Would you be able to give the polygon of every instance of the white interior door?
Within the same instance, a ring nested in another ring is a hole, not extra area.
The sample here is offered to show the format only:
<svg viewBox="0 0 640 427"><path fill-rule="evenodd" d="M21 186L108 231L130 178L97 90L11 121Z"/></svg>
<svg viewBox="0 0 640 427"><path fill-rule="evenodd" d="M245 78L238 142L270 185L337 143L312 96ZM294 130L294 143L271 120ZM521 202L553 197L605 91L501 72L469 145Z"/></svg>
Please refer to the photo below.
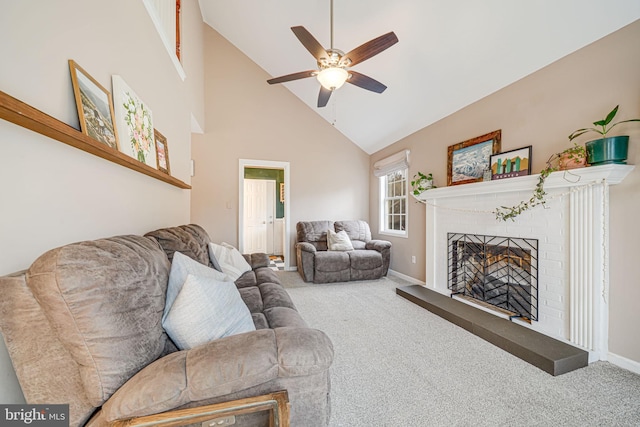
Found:
<svg viewBox="0 0 640 427"><path fill-rule="evenodd" d="M244 253L250 253L261 252L269 254L273 253L273 248L275 205L275 181L250 179L244 179Z"/></svg>

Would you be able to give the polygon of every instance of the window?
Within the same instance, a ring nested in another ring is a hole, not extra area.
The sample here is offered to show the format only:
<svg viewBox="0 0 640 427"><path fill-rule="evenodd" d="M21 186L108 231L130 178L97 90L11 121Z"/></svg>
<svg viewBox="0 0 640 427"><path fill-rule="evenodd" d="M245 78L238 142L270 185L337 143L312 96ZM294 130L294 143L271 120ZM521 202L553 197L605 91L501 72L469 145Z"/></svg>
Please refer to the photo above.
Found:
<svg viewBox="0 0 640 427"><path fill-rule="evenodd" d="M403 169L391 172L384 176L380 177L381 197L380 196L381 204L380 232L383 233L403 236L407 235L407 208L408 198L407 179L408 169Z"/></svg>

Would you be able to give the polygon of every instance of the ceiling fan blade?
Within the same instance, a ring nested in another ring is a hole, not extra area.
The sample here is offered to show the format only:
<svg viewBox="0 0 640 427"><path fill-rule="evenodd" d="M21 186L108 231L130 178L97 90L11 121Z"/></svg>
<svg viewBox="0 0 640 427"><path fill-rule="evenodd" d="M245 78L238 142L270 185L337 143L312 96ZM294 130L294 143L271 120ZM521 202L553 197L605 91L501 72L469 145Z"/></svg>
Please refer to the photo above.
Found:
<svg viewBox="0 0 640 427"><path fill-rule="evenodd" d="M310 70L308 71L304 71L278 77L267 80L267 83L271 84L275 84L280 83L296 80L305 78L312 77L317 73L317 70Z"/></svg>
<svg viewBox="0 0 640 427"><path fill-rule="evenodd" d="M372 57L380 53L398 42L398 39L394 32L390 32L369 41L345 54L340 61L341 65L347 66L351 67Z"/></svg>
<svg viewBox="0 0 640 427"><path fill-rule="evenodd" d="M378 81L363 74L350 70L349 72L350 76L347 80L347 82L367 90L372 91L378 93L382 93L388 87Z"/></svg>
<svg viewBox="0 0 640 427"><path fill-rule="evenodd" d="M332 91L321 86L318 98L317 106L318 108L325 107L327 104L332 93Z"/></svg>
<svg viewBox="0 0 640 427"><path fill-rule="evenodd" d="M291 29L299 40L308 51L318 60L322 58L328 58L328 54L321 44L314 38L312 34L307 31L303 26L294 26L296 27L291 27Z"/></svg>

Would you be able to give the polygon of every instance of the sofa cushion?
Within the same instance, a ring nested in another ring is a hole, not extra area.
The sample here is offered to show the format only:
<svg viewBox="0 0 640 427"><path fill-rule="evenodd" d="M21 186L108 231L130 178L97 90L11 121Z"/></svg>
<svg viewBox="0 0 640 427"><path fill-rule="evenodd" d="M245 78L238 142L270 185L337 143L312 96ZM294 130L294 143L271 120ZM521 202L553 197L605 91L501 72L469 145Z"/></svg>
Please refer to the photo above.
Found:
<svg viewBox="0 0 640 427"><path fill-rule="evenodd" d="M367 222L362 220L350 220L346 221L336 221L334 225L336 233L344 230L352 241L359 241L366 242L371 240L371 235L370 228Z"/></svg>
<svg viewBox="0 0 640 427"><path fill-rule="evenodd" d="M318 250L323 251L327 251L327 231L330 229L334 230L334 225L333 221L306 221L296 223L297 237L297 242L307 242L313 245Z"/></svg>
<svg viewBox="0 0 640 427"><path fill-rule="evenodd" d="M219 281L232 281L227 275L212 268L206 266L179 252L175 252L171 266L166 294L166 298L162 320L164 322L170 310L187 279L188 274L200 277L204 277Z"/></svg>
<svg viewBox="0 0 640 427"><path fill-rule="evenodd" d="M349 254L348 252L332 251L320 251L315 254L315 270L317 271L334 272L348 270L350 266Z"/></svg>
<svg viewBox="0 0 640 427"><path fill-rule="evenodd" d="M349 237L345 231L343 230L337 233L330 229L329 229L327 233L327 242L328 250L335 251L349 251L354 250L354 248Z"/></svg>
<svg viewBox="0 0 640 427"><path fill-rule="evenodd" d="M159 357L164 350L167 337L161 325L169 268L169 262L165 254L155 241L139 236L120 236L110 238L72 244L49 251L38 258L27 271L27 283L43 310L58 338L78 365L86 397L93 406L99 406L135 373Z"/></svg>
<svg viewBox="0 0 640 427"><path fill-rule="evenodd" d="M78 366L56 335L42 309L27 286L24 272L12 276L0 277L0 329L26 401L32 403L69 404L69 425L83 425L96 408L87 401ZM41 354L46 348L46 355Z"/></svg>
<svg viewBox="0 0 640 427"><path fill-rule="evenodd" d="M189 274L186 280L164 320L162 325L179 349L190 349L214 340L225 337L255 330L251 314L242 299L234 283L230 281L221 281L208 277L196 276Z"/></svg>
<svg viewBox="0 0 640 427"><path fill-rule="evenodd" d="M383 263L382 254L374 250L358 250L356 251L349 252L350 261L350 265L352 269L357 270L371 270L376 269L382 267Z"/></svg>
<svg viewBox="0 0 640 427"><path fill-rule="evenodd" d="M216 258L223 272L229 276L234 281L238 279L242 274L252 270L251 266L237 249L230 245L224 243L220 245L213 243L208 243L209 250Z"/></svg>
<svg viewBox="0 0 640 427"><path fill-rule="evenodd" d="M174 252L179 252L201 263L210 267L214 267L209 256L207 245L211 240L205 230L198 225L194 224L180 226L156 230L145 234L145 237L152 238L157 241L165 252L170 261L172 261Z"/></svg>

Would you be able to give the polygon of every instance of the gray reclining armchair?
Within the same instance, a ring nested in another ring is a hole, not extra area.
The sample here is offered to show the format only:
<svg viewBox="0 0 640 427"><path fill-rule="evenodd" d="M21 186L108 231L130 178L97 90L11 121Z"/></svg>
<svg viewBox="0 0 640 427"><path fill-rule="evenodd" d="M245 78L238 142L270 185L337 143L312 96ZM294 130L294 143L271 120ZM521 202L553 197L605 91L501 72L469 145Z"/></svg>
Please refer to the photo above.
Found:
<svg viewBox="0 0 640 427"><path fill-rule="evenodd" d="M297 241L296 245L297 267L300 274L306 282L322 283L377 279L386 275L389 268L391 243L383 240L372 240L369 226L367 222L360 220L349 221L310 221L297 223ZM336 251L328 250L327 239L327 234L330 229L336 232L345 231L351 241L354 250L346 251Z"/></svg>

